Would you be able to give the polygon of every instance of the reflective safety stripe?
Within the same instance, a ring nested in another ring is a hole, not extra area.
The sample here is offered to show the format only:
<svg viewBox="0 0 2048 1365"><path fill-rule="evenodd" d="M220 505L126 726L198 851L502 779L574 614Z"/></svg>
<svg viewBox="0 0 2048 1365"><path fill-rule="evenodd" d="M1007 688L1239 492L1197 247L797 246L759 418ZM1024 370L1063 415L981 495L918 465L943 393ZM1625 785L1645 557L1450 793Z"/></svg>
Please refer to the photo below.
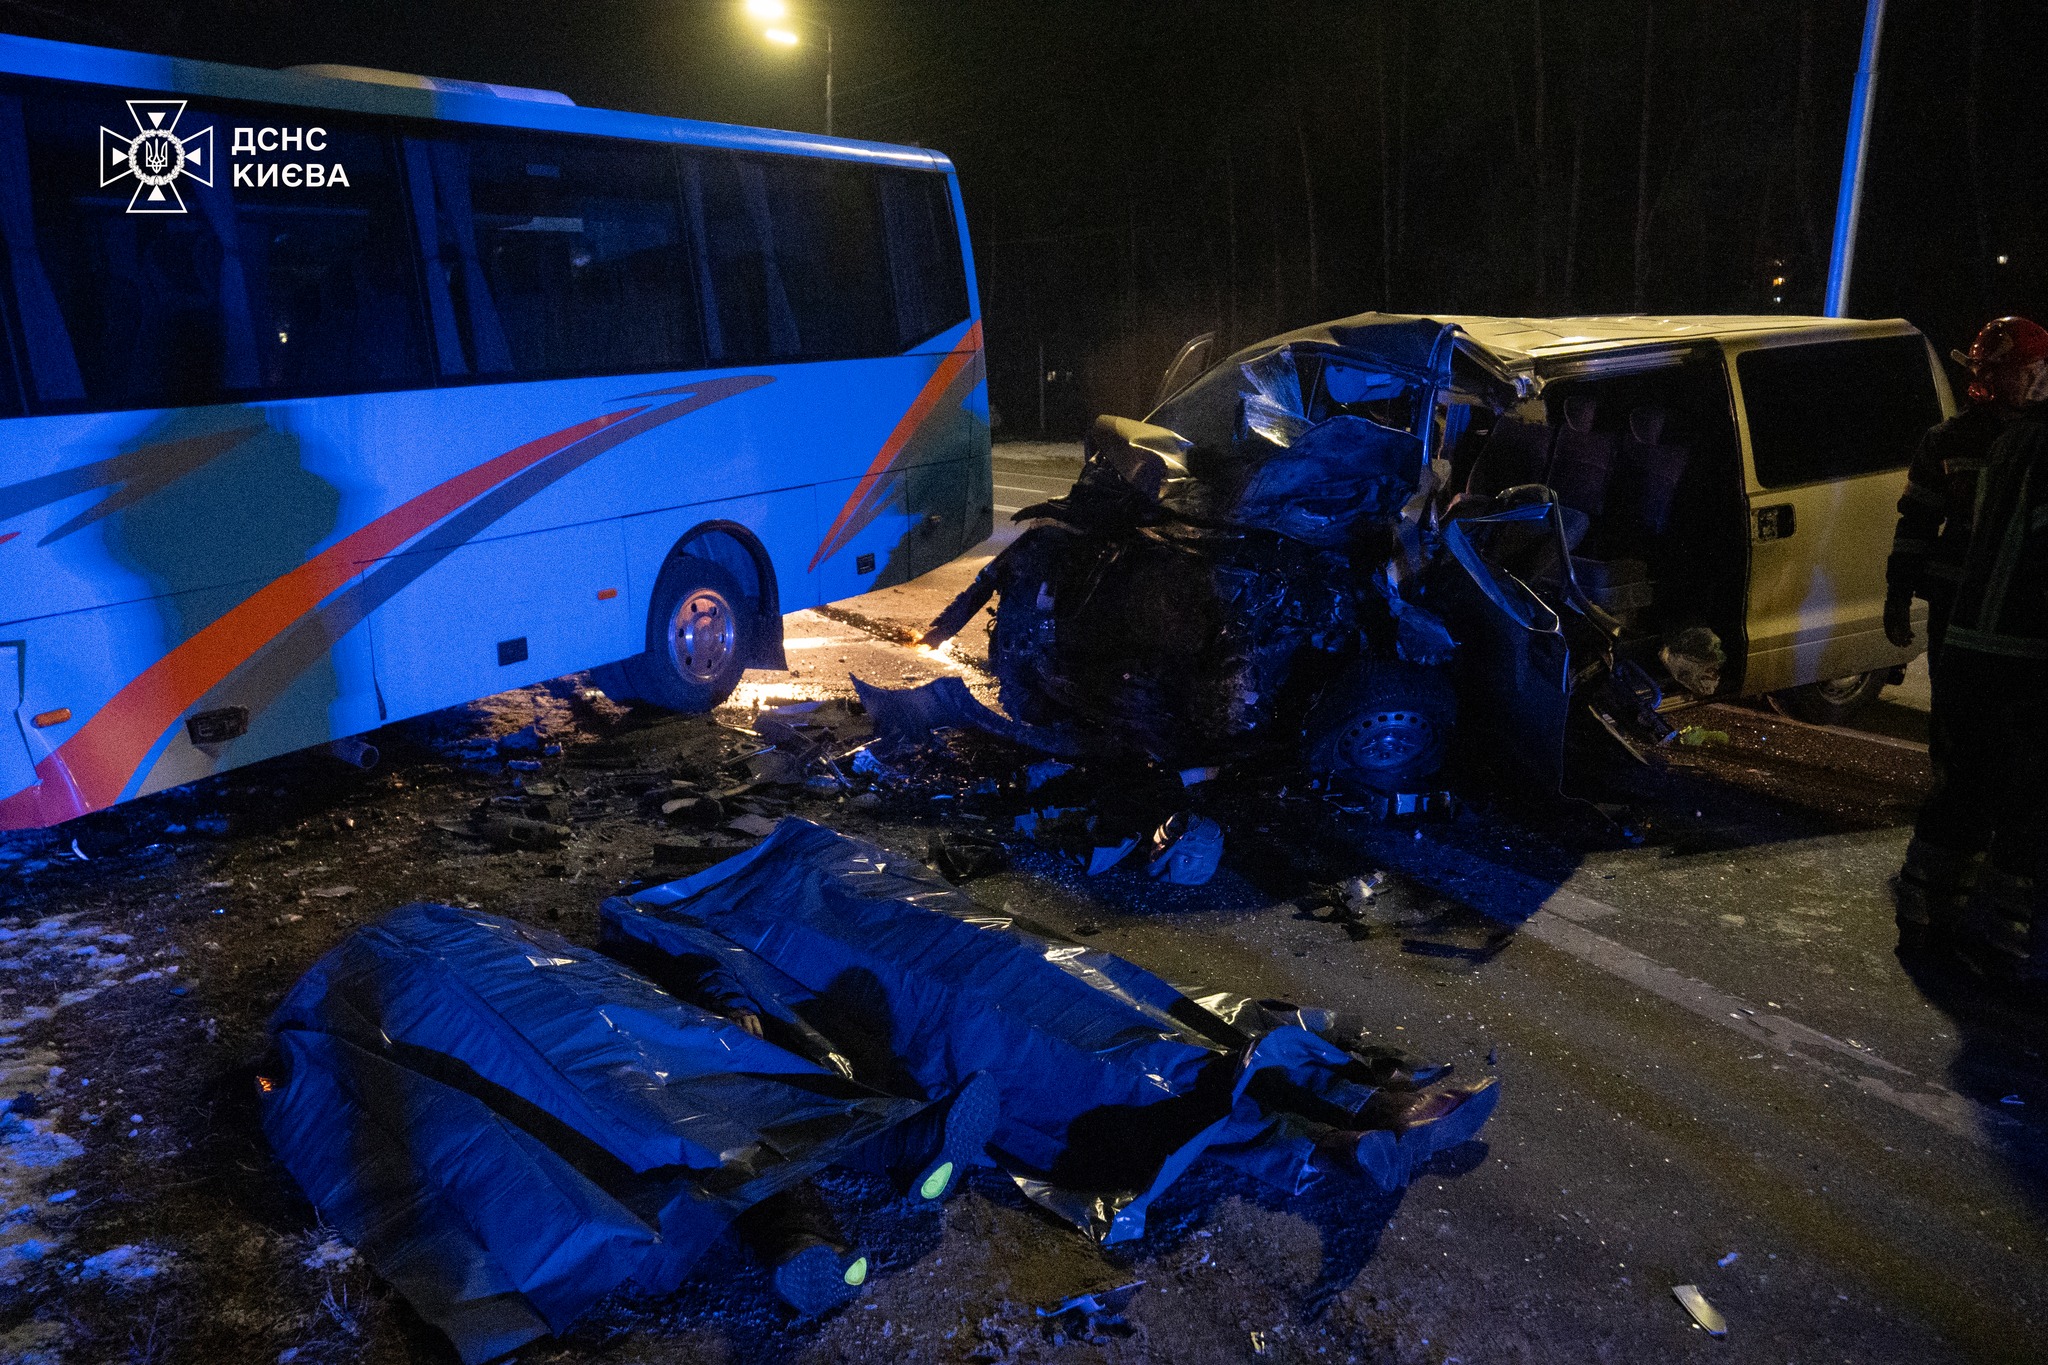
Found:
<svg viewBox="0 0 2048 1365"><path fill-rule="evenodd" d="M2025 543L2027 528L2019 512L2028 505L2035 467L2029 466L2023 476L2013 504L2013 511L1976 616L1979 625L1994 625L2000 621L2013 574L2017 569Z"/></svg>

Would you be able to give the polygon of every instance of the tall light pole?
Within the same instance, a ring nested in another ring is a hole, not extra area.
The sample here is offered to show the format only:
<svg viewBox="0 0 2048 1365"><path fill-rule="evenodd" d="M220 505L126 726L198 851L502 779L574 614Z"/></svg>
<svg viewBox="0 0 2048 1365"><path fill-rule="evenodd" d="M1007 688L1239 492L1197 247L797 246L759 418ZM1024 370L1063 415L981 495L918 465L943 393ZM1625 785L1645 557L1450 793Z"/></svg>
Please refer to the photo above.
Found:
<svg viewBox="0 0 2048 1365"><path fill-rule="evenodd" d="M750 18L772 25L763 30L762 36L768 41L779 46L795 48L801 41L794 27L798 25L823 32L825 45L825 134L831 136L834 131L833 109L834 95L833 49L833 31L830 25L821 21L798 18L792 15L786 0L746 0L745 11Z"/></svg>
<svg viewBox="0 0 2048 1365"><path fill-rule="evenodd" d="M1858 69L1854 84L1827 286L1825 314L1832 317L1846 316L1868 147L1877 86L1879 48L1885 0L1868 0Z"/></svg>

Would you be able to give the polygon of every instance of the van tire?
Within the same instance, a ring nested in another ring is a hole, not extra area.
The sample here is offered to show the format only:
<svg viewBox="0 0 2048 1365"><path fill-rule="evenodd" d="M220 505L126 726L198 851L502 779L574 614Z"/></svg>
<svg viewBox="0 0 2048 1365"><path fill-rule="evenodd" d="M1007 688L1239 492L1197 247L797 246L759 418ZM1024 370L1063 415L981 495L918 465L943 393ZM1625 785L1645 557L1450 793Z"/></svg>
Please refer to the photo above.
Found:
<svg viewBox="0 0 2048 1365"><path fill-rule="evenodd" d="M1779 714L1811 724L1826 726L1842 725L1876 700L1889 678L1890 670L1881 669L1867 673L1795 687L1768 694L1769 705Z"/></svg>
<svg viewBox="0 0 2048 1365"><path fill-rule="evenodd" d="M754 650L758 617L733 575L718 563L688 555L675 555L666 562L657 580L650 604L646 651L614 666L631 701L692 715L707 712L724 702L737 685Z"/></svg>
<svg viewBox="0 0 2048 1365"><path fill-rule="evenodd" d="M1306 757L1311 770L1338 783L1388 794L1412 792L1443 765L1458 712L1455 691L1446 670L1395 660L1376 660L1357 665L1332 684L1312 707L1306 726Z"/></svg>

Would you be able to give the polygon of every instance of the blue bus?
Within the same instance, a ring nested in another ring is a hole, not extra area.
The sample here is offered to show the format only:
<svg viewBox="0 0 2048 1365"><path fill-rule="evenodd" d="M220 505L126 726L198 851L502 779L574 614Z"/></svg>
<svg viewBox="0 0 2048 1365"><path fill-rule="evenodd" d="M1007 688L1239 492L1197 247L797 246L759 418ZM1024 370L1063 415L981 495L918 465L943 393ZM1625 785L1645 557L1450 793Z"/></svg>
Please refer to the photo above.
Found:
<svg viewBox="0 0 2048 1365"><path fill-rule="evenodd" d="M686 712L716 705L748 667L781 667L781 614L923 574L988 536L993 502L980 317L963 207L951 163L931 151L576 107L560 94L342 68L265 71L0 36L0 708L0 830L47 826L133 797L502 690L594 667L608 690Z"/></svg>

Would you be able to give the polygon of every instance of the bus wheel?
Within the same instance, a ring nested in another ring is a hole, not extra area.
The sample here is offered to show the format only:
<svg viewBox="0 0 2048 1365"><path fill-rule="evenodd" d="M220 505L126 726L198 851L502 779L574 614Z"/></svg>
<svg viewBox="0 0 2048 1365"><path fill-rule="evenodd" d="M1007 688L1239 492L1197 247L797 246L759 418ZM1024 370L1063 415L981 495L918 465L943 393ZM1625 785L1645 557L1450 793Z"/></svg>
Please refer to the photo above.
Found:
<svg viewBox="0 0 2048 1365"><path fill-rule="evenodd" d="M724 701L736 687L750 652L754 616L733 575L715 562L685 555L670 559L659 576L650 609L647 651L623 664L629 690L635 699L679 713L707 712Z"/></svg>

